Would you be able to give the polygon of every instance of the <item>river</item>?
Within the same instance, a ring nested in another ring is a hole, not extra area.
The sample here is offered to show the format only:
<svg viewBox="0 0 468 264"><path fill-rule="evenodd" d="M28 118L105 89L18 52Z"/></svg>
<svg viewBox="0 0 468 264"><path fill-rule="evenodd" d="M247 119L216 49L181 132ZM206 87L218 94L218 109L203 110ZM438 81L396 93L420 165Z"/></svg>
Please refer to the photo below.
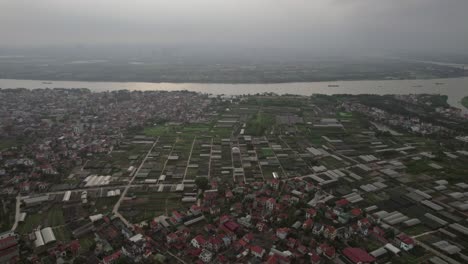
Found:
<svg viewBox="0 0 468 264"><path fill-rule="evenodd" d="M302 95L321 94L377 94L381 95L386 94L417 94L421 93L440 94L448 95L448 103L456 107L463 109L464 113L468 114L468 110L461 105L460 101L464 96L468 96L468 77L462 78L434 79L412 80L374 80L352 81L320 82L283 83L265 84L227 84L219 83L215 84L193 83L155 83L133 82L95 82L73 81L53 81L31 80L0 79L0 88L26 88L30 89L41 88L87 88L95 92L118 90L124 89L145 91L150 90L165 90L169 91L184 90L206 93L232 95L272 92L279 94L285 94L285 93Z"/></svg>

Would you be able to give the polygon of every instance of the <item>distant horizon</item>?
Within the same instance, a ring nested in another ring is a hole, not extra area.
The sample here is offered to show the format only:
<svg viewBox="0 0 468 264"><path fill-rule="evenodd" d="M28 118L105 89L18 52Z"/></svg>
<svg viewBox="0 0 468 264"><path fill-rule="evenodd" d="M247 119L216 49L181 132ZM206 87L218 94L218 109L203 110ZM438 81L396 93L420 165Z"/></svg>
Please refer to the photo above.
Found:
<svg viewBox="0 0 468 264"><path fill-rule="evenodd" d="M367 0L345 1L330 0L312 1L297 0L281 1L255 0L196 0L149 1L145 0L126 1L118 0L102 0L98 2L90 0L65 2L58 0L30 1L17 0L0 2L0 32L2 36L0 47L45 47L54 48L68 46L83 47L113 45L129 46L148 45L168 46L172 47L183 46L217 47L217 51L228 51L232 47L241 47L260 50L267 49L285 49L295 53L326 54L382 54L390 51L468 54L468 30L466 26L466 10L468 10L468 1L460 0L392 0Z"/></svg>

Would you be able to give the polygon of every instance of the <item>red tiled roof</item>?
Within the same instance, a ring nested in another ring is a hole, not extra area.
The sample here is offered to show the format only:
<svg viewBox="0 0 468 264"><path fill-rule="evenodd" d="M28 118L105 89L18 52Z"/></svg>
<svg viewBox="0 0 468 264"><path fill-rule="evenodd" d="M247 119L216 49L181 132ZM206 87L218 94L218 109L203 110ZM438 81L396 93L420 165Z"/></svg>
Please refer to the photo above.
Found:
<svg viewBox="0 0 468 264"><path fill-rule="evenodd" d="M80 245L79 240L72 240L74 241L70 242L69 246L71 251L76 252L80 249Z"/></svg>
<svg viewBox="0 0 468 264"><path fill-rule="evenodd" d="M359 220L361 223L362 224L369 224L369 219L368 218L364 218Z"/></svg>
<svg viewBox="0 0 468 264"><path fill-rule="evenodd" d="M248 242L242 239L238 241L238 244L243 247L247 246L248 244Z"/></svg>
<svg viewBox="0 0 468 264"><path fill-rule="evenodd" d="M8 248L17 244L16 238L14 236L10 236L0 240L0 250L2 250Z"/></svg>
<svg viewBox="0 0 468 264"><path fill-rule="evenodd" d="M303 224L304 227L311 228L314 222L313 219L310 218L306 220Z"/></svg>
<svg viewBox="0 0 468 264"><path fill-rule="evenodd" d="M354 263L370 263L375 261L374 257L364 250L360 248L355 248L347 247L349 248L345 248L342 252L346 257Z"/></svg>
<svg viewBox="0 0 468 264"><path fill-rule="evenodd" d="M415 244L414 243L414 240L410 237L403 233L402 233L397 236L398 240L399 239L406 244L411 245Z"/></svg>
<svg viewBox="0 0 468 264"><path fill-rule="evenodd" d="M263 255L264 251L265 251L262 247L255 245L253 246L252 247L251 245L250 250L258 254Z"/></svg>
<svg viewBox="0 0 468 264"><path fill-rule="evenodd" d="M317 211L313 208L309 208L307 211L308 214L311 215L315 215Z"/></svg>
<svg viewBox="0 0 468 264"><path fill-rule="evenodd" d="M199 256L202 251L202 249L200 248L195 248L188 251L188 253L189 255L194 256Z"/></svg>
<svg viewBox="0 0 468 264"><path fill-rule="evenodd" d="M245 235L244 235L243 239L247 241L252 241L254 237L253 233L249 233Z"/></svg>
<svg viewBox="0 0 468 264"><path fill-rule="evenodd" d="M351 214L355 216L358 216L362 214L362 210L359 208L355 208L351 210Z"/></svg>
<svg viewBox="0 0 468 264"><path fill-rule="evenodd" d="M336 205L343 206L347 205L348 203L349 205L349 201L347 199L343 198L343 199L336 201Z"/></svg>
<svg viewBox="0 0 468 264"><path fill-rule="evenodd" d="M320 261L320 257L317 253L313 252L311 252L310 255L310 260L313 262L318 262Z"/></svg>
<svg viewBox="0 0 468 264"><path fill-rule="evenodd" d="M278 263L278 261L276 255L271 255L266 262L266 264L274 264Z"/></svg>
<svg viewBox="0 0 468 264"><path fill-rule="evenodd" d="M202 235L197 235L194 239L200 244L204 244L206 241Z"/></svg>
<svg viewBox="0 0 468 264"><path fill-rule="evenodd" d="M336 251L334 247L327 244L321 244L320 247L321 249L324 253L326 255L329 257L333 257L334 256Z"/></svg>
<svg viewBox="0 0 468 264"><path fill-rule="evenodd" d="M103 261L106 263L108 263L117 259L120 258L121 254L121 251L120 250L110 255L103 258Z"/></svg>
<svg viewBox="0 0 468 264"><path fill-rule="evenodd" d="M232 221L227 221L229 222L224 223L224 226L228 229L233 232L237 230L239 228L239 224L236 223Z"/></svg>

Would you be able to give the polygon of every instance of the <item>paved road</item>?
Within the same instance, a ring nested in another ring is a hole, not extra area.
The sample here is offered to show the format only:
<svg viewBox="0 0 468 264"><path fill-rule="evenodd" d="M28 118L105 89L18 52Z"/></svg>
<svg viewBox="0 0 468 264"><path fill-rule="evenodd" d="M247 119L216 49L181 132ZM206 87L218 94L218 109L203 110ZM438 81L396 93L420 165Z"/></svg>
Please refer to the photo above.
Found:
<svg viewBox="0 0 468 264"><path fill-rule="evenodd" d="M16 198L16 204L15 217L15 221L13 225L11 230L14 231L15 231L18 225L20 217L20 208L21 200L21 196L19 193L18 196Z"/></svg>
<svg viewBox="0 0 468 264"><path fill-rule="evenodd" d="M122 185L113 185L99 186L85 187L81 188L64 190L47 192L40 193L36 193L34 194L35 196L40 195L56 195L63 194L68 191L74 192L93 191L98 191L102 189L104 190L109 189L116 189L120 188L127 187L128 184L124 184ZM142 186L145 184L132 184L131 187L135 187ZM23 200L30 197L31 196L27 195L25 196L21 196L20 199Z"/></svg>
<svg viewBox="0 0 468 264"><path fill-rule="evenodd" d="M157 144L159 140L159 136L150 149L147 153L145 157L136 171L135 171L133 176L126 187L124 189L119 199L114 206L113 210L113 214L120 218L124 224L125 223L128 227L132 227L132 224L125 219L118 211L121 203L122 202L136 177L146 161L154 148Z"/></svg>
<svg viewBox="0 0 468 264"><path fill-rule="evenodd" d="M107 186L93 187L85 188L73 189L50 192L38 193L34 194L37 195L56 195L63 194L68 191L74 192L93 191L97 191L109 189L114 189L123 188L128 186L128 184L124 184L126 185L117 185ZM138 184L132 184L128 187L131 187L129 188L146 186L149 187L160 187L158 186L162 184L153 184L142 183ZM166 186L174 186L177 184L175 183L167 183L163 185ZM31 196L20 196L20 200L23 200L30 197Z"/></svg>
<svg viewBox="0 0 468 264"><path fill-rule="evenodd" d="M177 256L172 253L173 252L167 251L166 252L166 253L177 259L180 263L187 264L186 262Z"/></svg>
<svg viewBox="0 0 468 264"><path fill-rule="evenodd" d="M414 239L418 238L419 237L434 233L439 232L438 228L437 230L434 230L423 233L413 236L411 237Z"/></svg>

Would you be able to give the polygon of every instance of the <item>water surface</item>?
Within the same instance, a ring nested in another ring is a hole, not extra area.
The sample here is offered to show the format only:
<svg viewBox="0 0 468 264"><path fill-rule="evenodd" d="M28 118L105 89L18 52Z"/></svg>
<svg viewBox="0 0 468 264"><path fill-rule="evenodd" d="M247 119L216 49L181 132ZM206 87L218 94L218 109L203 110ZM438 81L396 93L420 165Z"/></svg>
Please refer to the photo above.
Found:
<svg viewBox="0 0 468 264"><path fill-rule="evenodd" d="M374 80L352 81L320 82L284 83L264 84L247 84L201 83L155 83L133 82L95 82L73 81L54 81L30 80L0 79L0 88L26 88L30 89L41 88L87 88L95 92L118 90L126 89L129 90L165 90L169 91L182 90L187 90L205 93L230 95L249 94L272 92L279 94L288 94L309 95L318 93L321 94L377 94L381 95L386 94L413 94L420 93L443 94L448 96L448 102L454 106L463 109L464 113L468 114L468 110L463 107L460 102L461 98L468 95L468 77L458 78L419 80Z"/></svg>

